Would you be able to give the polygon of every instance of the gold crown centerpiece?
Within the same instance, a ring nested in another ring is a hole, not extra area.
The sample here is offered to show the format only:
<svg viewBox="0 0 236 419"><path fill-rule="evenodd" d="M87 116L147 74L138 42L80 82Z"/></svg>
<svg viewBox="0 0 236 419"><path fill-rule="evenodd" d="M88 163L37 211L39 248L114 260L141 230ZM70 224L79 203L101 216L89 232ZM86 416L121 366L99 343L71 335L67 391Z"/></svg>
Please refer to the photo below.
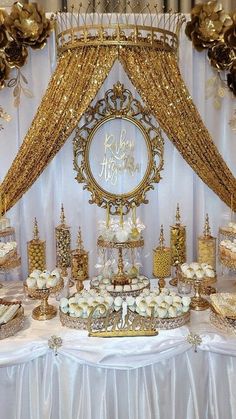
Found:
<svg viewBox="0 0 236 419"><path fill-rule="evenodd" d="M56 34L58 50L59 55L69 49L74 49L80 46L116 45L121 46L136 46L171 51L177 51L179 42L178 37L180 29L185 19L184 15L170 10L166 14L157 4L151 9L149 3L141 8L137 2L133 7L130 1L122 8L119 0L113 7L110 13L111 5L109 1L102 7L100 3L97 4L98 7L96 11L89 2L85 10L81 3L77 10L73 5L70 11L60 11L56 13Z"/></svg>

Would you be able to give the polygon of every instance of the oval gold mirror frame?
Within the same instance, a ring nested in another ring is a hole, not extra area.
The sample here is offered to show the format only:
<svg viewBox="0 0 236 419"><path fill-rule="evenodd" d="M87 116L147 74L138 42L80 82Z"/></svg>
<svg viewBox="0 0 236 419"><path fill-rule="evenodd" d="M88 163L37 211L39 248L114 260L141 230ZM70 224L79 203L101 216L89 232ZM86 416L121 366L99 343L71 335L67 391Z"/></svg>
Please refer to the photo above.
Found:
<svg viewBox="0 0 236 419"><path fill-rule="evenodd" d="M148 203L146 196L147 191L154 188L153 184L159 182L161 178L160 173L163 168L163 160L164 142L162 136L160 127L153 124L153 119L150 113L138 100L133 98L132 94L129 90L124 88L124 85L119 82L105 93L104 98L98 101L94 106L90 106L84 115L77 128L75 136L73 140L74 164L74 168L77 173L76 180L80 183L84 183L83 189L87 189L91 194L91 198L88 203L95 203L99 206L105 208L109 208L111 214L119 214L122 206L124 214L128 213L130 209L134 204L138 206L142 203ZM136 129L141 133L145 141L148 159L146 169L144 175L137 185L129 191L124 193L113 193L107 190L99 184L98 179L95 179L90 163L91 145L98 130L106 124L114 120L118 120L125 121L134 125Z"/></svg>

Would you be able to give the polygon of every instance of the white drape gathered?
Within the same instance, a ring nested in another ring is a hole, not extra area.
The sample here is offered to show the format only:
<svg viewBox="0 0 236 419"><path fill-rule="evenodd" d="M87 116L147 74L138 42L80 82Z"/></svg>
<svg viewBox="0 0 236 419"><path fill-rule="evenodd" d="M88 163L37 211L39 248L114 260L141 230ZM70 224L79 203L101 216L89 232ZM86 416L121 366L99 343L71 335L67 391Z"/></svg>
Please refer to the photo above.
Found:
<svg viewBox="0 0 236 419"><path fill-rule="evenodd" d="M94 275L97 256L96 244L98 219L105 218L105 212L94 205L88 205L89 193L82 190L82 186L76 182L73 167L72 135L61 150L32 187L9 213L12 225L16 226L18 242L23 263L22 280L27 273L26 242L32 238L32 228L34 216L38 219L41 238L47 240L47 263L49 270L55 266L55 247L54 228L59 222L60 204L64 203L67 221L72 227L72 242L74 248L79 224L82 228L85 247L90 251L90 275ZM174 216L177 202L180 203L183 224L187 225L187 254L189 262L196 258L196 239L203 229L205 213L208 211L213 234L217 236L218 226L230 221L230 211L208 187L199 179L167 138L165 140L164 169L161 182L148 194L149 204L138 209L137 214L146 223L146 229L144 234L145 244L142 254L143 272L150 276L152 272L152 250L158 242L160 224L164 224L166 240L169 241L169 225L174 222ZM212 99L205 100L206 82L213 74L205 54L193 50L191 43L183 33L180 42L180 67L185 81L206 125L226 162L233 173L236 174L236 138L228 123L233 111L233 100L230 95L224 97L221 110L216 110L213 106ZM12 121L4 124L4 129L0 134L0 180L4 177L11 164L28 129L44 92L55 65L56 57L53 39L51 39L46 48L36 53L31 51L28 63L22 70L28 80L28 86L34 93L33 100L22 96L20 108L16 110L12 104L11 92L7 89L1 92L1 103L6 111L12 115ZM120 64L116 62L102 88L95 99L102 98L106 90L119 80L138 97L134 89Z"/></svg>

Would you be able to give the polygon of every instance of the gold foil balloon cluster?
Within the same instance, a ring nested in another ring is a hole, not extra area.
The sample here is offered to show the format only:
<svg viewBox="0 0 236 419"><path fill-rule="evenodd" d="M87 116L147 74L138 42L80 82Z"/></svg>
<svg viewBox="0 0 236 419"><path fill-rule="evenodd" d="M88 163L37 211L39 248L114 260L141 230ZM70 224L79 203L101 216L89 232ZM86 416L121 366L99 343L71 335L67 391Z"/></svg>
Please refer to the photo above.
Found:
<svg viewBox="0 0 236 419"><path fill-rule="evenodd" d="M34 227L33 232L34 236L32 240L27 243L28 266L28 268L29 274L35 270L45 271L46 267L46 242L41 240L40 241L39 235L38 224L36 219L35 217L34 223Z"/></svg>
<svg viewBox="0 0 236 419"><path fill-rule="evenodd" d="M236 13L227 14L218 1L209 1L211 2L197 4L191 11L191 21L188 22L186 26L185 32L189 39L192 40L194 46L198 51L202 51L204 49L208 49L208 57L212 66L219 71L229 70L227 77L228 86L236 96Z"/></svg>

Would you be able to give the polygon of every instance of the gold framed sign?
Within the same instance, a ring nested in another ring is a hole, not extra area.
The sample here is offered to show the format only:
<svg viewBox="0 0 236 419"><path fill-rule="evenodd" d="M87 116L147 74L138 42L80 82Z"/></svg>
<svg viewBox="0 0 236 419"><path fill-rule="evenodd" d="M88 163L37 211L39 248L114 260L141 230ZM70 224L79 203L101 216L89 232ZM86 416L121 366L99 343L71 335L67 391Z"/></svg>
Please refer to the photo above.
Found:
<svg viewBox="0 0 236 419"><path fill-rule="evenodd" d="M99 206L109 208L112 214L117 214L122 206L124 214L128 212L133 204L138 206L142 203L147 203L146 192L153 188L153 184L159 182L161 178L160 173L163 167L163 152L164 144L160 128L153 123L153 118L138 100L134 99L131 92L119 82L106 92L104 98L100 100L93 106L89 107L78 127L73 141L74 159L74 168L77 173L76 180L80 183L84 183L84 188L91 192L90 203L95 203Z"/></svg>

